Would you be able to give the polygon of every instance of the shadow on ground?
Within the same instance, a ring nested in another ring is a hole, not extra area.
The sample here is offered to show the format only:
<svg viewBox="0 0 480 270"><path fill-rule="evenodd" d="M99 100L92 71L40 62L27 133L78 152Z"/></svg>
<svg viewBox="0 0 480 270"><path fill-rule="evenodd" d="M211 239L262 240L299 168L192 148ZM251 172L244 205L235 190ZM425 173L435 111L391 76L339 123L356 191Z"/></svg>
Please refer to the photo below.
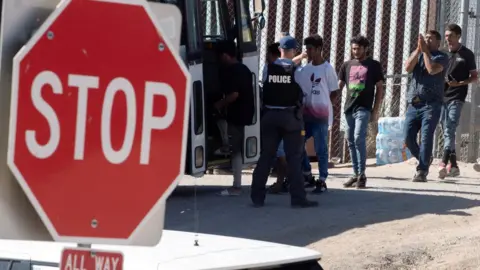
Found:
<svg viewBox="0 0 480 270"><path fill-rule="evenodd" d="M289 204L289 195L267 195L266 207L257 209L250 206L249 193L249 188L245 186L245 193L237 197L221 197L215 194L225 187L209 186L200 186L195 189L191 186L180 186L170 198L167 203L166 229L185 231L194 231L198 227L198 232L269 241L299 246L305 246L321 239L340 234L351 229L384 222L410 218L425 214L450 215L471 215L461 210L480 206L480 201L445 195L429 195L406 193L400 193L383 191L379 189L356 190L336 189L330 189L328 193L320 195L311 195L310 198L320 201L321 207L313 209L290 209ZM195 223L195 196L199 219Z"/></svg>

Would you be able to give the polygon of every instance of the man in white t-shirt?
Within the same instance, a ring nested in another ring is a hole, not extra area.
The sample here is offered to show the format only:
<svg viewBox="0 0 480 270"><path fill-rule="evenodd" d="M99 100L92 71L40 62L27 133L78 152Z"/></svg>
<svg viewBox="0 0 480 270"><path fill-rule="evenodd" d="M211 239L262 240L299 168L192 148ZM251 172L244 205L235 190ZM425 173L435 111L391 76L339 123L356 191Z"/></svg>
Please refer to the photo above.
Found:
<svg viewBox="0 0 480 270"><path fill-rule="evenodd" d="M338 79L334 68L322 57L323 41L321 36L317 35L313 35L306 38L304 41L308 57L312 61L299 70L300 75L298 81L304 93L304 110L305 134L305 141L313 137L315 151L318 159L319 175L319 179L315 184L314 193L321 193L327 190L326 180L328 176L328 130L333 121L333 110L331 100L331 94L337 94L338 86ZM313 178L310 163L306 151L304 151L303 158L303 166L304 176L308 178Z"/></svg>

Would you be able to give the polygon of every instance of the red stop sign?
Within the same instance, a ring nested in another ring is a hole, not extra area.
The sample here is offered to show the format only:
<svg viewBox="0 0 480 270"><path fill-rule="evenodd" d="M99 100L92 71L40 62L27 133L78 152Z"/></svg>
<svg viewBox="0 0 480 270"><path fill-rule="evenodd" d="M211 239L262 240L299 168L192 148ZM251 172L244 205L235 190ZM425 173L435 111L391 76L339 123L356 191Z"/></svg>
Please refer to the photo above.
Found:
<svg viewBox="0 0 480 270"><path fill-rule="evenodd" d="M185 66L168 41L164 39L161 30L144 0L64 0L23 49L14 58L8 164L55 240L89 243L110 243L127 244L133 242L132 237L141 230L147 219L158 211L183 174L186 146L190 76Z"/></svg>

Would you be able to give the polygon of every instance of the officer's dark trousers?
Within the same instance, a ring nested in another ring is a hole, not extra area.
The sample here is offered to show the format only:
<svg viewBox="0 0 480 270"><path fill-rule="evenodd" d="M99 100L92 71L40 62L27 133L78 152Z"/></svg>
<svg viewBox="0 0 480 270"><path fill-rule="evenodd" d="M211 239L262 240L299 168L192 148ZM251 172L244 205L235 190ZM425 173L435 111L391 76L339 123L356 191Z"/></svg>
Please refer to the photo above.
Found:
<svg viewBox="0 0 480 270"><path fill-rule="evenodd" d="M254 203L263 203L266 195L266 183L272 166L276 156L277 149L281 140L284 139L284 148L288 165L288 172L287 176L290 184L291 203L302 203L306 198L306 193L304 187L304 181L301 166L302 156L304 144L302 133L303 126L303 119L297 115L293 109L267 109L261 120L261 152L259 160L253 174L253 179L251 189L251 198Z"/></svg>

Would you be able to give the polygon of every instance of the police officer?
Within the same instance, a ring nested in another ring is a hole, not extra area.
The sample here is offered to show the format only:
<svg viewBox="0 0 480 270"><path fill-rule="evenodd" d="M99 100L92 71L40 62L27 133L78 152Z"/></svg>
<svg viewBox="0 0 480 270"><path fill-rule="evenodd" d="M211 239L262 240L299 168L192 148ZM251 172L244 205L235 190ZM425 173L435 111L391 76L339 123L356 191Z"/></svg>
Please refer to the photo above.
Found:
<svg viewBox="0 0 480 270"><path fill-rule="evenodd" d="M261 152L259 160L253 174L251 190L251 197L254 207L263 207L266 195L266 184L280 141L283 139L287 162L287 175L290 185L291 203L292 207L298 207L302 208L319 206L317 202L307 200L304 185L304 180L301 168L301 162L304 144L303 132L303 123L302 114L300 109L303 96L302 90L296 82L295 77L299 74L296 70L293 60L297 46L296 40L290 36L285 36L280 40L279 45L281 56L273 63L264 68L263 81L263 100L265 112L261 120Z"/></svg>

